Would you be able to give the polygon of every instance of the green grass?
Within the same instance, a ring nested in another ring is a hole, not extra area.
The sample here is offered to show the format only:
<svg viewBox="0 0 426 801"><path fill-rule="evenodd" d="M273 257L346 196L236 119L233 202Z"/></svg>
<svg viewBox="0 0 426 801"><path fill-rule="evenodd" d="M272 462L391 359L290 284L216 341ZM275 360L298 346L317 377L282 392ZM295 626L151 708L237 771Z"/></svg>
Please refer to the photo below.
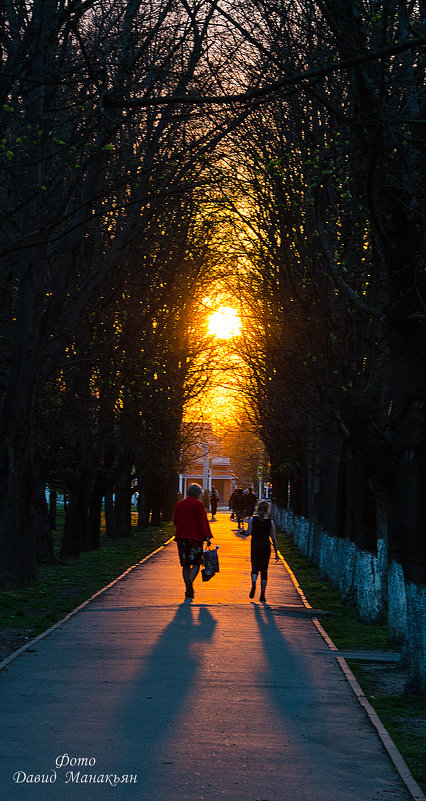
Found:
<svg viewBox="0 0 426 801"><path fill-rule="evenodd" d="M422 717L424 722L426 718L426 701L402 701L400 697L394 696L376 696L374 700L374 706L380 717L386 720L386 725L396 745L404 754L406 761L417 781L424 790L426 786L426 762L425 758L426 748L426 741L425 724L421 729L418 720Z"/></svg>
<svg viewBox="0 0 426 801"><path fill-rule="evenodd" d="M45 630L133 565L158 548L174 535L174 527L170 522L157 527L150 527L141 532L133 531L133 535L128 538L108 539L102 534L100 551L83 552L78 559L66 559L63 564L51 566L39 566L37 581L22 587L0 592L0 635L8 636L12 628L16 634L12 650ZM59 530L54 536L55 551L59 551L61 534Z"/></svg>
<svg viewBox="0 0 426 801"><path fill-rule="evenodd" d="M366 664L357 664L350 660L350 667L367 696L404 758L415 779L425 792L426 788L426 699L400 695L388 694L383 694L380 688L380 684Z"/></svg>
<svg viewBox="0 0 426 801"><path fill-rule="evenodd" d="M350 660L350 667L370 702L374 708L400 751L415 779L425 792L426 788L426 763L424 758L426 742L426 700L403 695L404 678L397 665L377 663L372 666L367 663ZM339 650L367 651L394 650L387 644L387 625L366 625L358 621L356 609L346 604L335 590L320 578L317 567L309 563L296 546L283 532L277 532L279 549L295 575L307 599L313 608L322 610L328 614L319 616L321 624ZM395 694L395 685L400 687L399 694Z"/></svg>

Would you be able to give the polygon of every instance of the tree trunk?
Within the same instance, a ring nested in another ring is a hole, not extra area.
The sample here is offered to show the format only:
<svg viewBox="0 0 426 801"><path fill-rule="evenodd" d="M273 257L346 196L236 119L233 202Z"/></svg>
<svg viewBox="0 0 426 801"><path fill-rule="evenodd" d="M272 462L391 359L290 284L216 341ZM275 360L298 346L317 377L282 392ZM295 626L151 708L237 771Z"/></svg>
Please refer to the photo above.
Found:
<svg viewBox="0 0 426 801"><path fill-rule="evenodd" d="M307 514L308 503L307 496L307 473L305 467L305 465L299 462L296 467L293 473L292 486L292 510L298 517L305 517Z"/></svg>
<svg viewBox="0 0 426 801"><path fill-rule="evenodd" d="M79 478L75 478L71 488L65 521L64 533L62 541L60 554L62 558L73 557L78 558L82 549L87 547L88 498L87 476L80 476Z"/></svg>
<svg viewBox="0 0 426 801"><path fill-rule="evenodd" d="M100 550L101 517L103 494L103 483L97 478L90 497L89 505L87 531L88 531L87 540L87 544L88 550Z"/></svg>
<svg viewBox="0 0 426 801"><path fill-rule="evenodd" d="M53 542L50 526L49 512L45 490L45 485L40 468L37 464L33 464L33 502L32 506L33 522L36 538L36 559L38 563L45 564L55 564L57 560L54 553Z"/></svg>
<svg viewBox="0 0 426 801"><path fill-rule="evenodd" d="M30 520L28 506L32 491L30 480L30 466L22 448L15 448L10 444L8 450L7 458L11 468L3 485L3 489L0 513L0 552L1 556L0 573L0 586L6 587L25 583L36 579L35 554L35 537L33 524Z"/></svg>
<svg viewBox="0 0 426 801"><path fill-rule="evenodd" d="M137 530L140 531L148 526L149 518L149 511L147 505L146 499L146 495L145 490L139 489L137 507L138 511L138 515ZM141 486L139 481L139 487Z"/></svg>
<svg viewBox="0 0 426 801"><path fill-rule="evenodd" d="M102 505L103 499L105 496L105 523L106 529L113 524L113 513L112 490L107 489L109 476L108 472L103 469L99 469L96 474L89 500L88 523L88 533L87 546L89 550L99 550L100 546L101 525ZM107 498L110 505L108 509L108 526L107 523ZM107 535L108 536L113 536L113 534Z"/></svg>
<svg viewBox="0 0 426 801"><path fill-rule="evenodd" d="M161 500L159 491L157 490L151 492L151 515L150 526L159 526L161 522Z"/></svg>
<svg viewBox="0 0 426 801"><path fill-rule="evenodd" d="M31 436L38 368L36 353L39 319L42 307L41 297L37 290L37 280L38 274L35 253L29 250L20 256L19 278L15 309L14 344L7 360L10 364L9 373L5 379L6 387L0 420L1 446L0 463L4 471L1 493L0 530L0 584L9 585L34 580L36 576L35 561L35 533L28 506L32 497Z"/></svg>
<svg viewBox="0 0 426 801"><path fill-rule="evenodd" d="M280 465L276 466L272 461L272 455L271 458L271 475L272 483L273 501L281 508L287 509L289 501L289 493L288 489L289 487L290 475L288 471L283 469Z"/></svg>
<svg viewBox="0 0 426 801"><path fill-rule="evenodd" d="M402 658L408 669L408 675L405 690L406 694L426 695L426 586L420 586L409 581L406 585L407 611L407 635L404 646Z"/></svg>
<svg viewBox="0 0 426 801"><path fill-rule="evenodd" d="M49 497L49 526L51 531L56 531L56 526L57 504L57 492L53 490L50 490Z"/></svg>
<svg viewBox="0 0 426 801"><path fill-rule="evenodd" d="M391 554L403 567L407 599L407 627L404 652L409 671L406 691L424 694L426 690L426 637L425 630L426 544L424 534L426 515L426 436L425 413L426 339L423 329L414 321L408 323L392 336L392 410L391 414L392 452L390 490L390 540Z"/></svg>
<svg viewBox="0 0 426 801"><path fill-rule="evenodd" d="M346 531L346 484L345 463L342 438L337 428L337 422L331 422L321 433L319 441L319 457L320 461L319 474L319 486L317 506L318 512L318 521L321 527L330 535L336 537L345 537Z"/></svg>
<svg viewBox="0 0 426 801"><path fill-rule="evenodd" d="M387 578L388 594L388 642L392 645L403 645L406 636L407 622L407 609L406 592L402 567L394 559L390 559Z"/></svg>
<svg viewBox="0 0 426 801"><path fill-rule="evenodd" d="M131 497L132 493L131 480L131 465L127 465L116 483L115 490L114 533L116 537L128 537L132 535L131 524Z"/></svg>
<svg viewBox="0 0 426 801"><path fill-rule="evenodd" d="M169 476L164 489L161 513L162 521L167 522L172 520L175 505L177 501L178 491L178 473L174 473Z"/></svg>
<svg viewBox="0 0 426 801"><path fill-rule="evenodd" d="M105 527L105 531L106 537L111 539L115 537L114 524L114 507L113 490L109 489L105 492L104 501Z"/></svg>
<svg viewBox="0 0 426 801"><path fill-rule="evenodd" d="M383 623L385 619L385 613L382 571L379 558L367 551L359 551L358 549L355 575L356 597L358 620L362 623L369 625L377 625Z"/></svg>

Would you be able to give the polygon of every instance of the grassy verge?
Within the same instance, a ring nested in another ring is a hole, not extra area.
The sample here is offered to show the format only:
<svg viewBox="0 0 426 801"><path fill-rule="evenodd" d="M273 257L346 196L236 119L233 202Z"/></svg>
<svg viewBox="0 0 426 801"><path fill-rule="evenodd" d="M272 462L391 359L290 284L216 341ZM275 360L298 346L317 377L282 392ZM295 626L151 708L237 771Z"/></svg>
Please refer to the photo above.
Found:
<svg viewBox="0 0 426 801"><path fill-rule="evenodd" d="M83 552L79 559L68 559L62 564L38 567L38 581L17 589L0 592L0 657L4 658L17 648L52 625L130 567L158 548L174 534L173 524L164 524L158 527L148 528L141 532L134 531L130 538L111 539L101 536L101 547L99 551ZM59 530L54 536L55 550L59 551L61 535Z"/></svg>
<svg viewBox="0 0 426 801"><path fill-rule="evenodd" d="M366 695L382 721L404 758L418 784L426 791L426 766L424 758L426 743L426 700L404 696L405 675L398 664L388 664L379 662L371 663L360 661L348 660L350 667ZM291 540L280 531L277 537L280 551L293 571L307 599L313 608L326 611L327 615L319 617L321 624L339 650L368 651L392 651L387 642L387 627L383 625L375 626L362 624L357 619L356 609L345 604L337 592L330 588L328 584L319 578L318 569L308 562Z"/></svg>
<svg viewBox="0 0 426 801"><path fill-rule="evenodd" d="M400 692L391 691L389 687L395 686L395 674L399 671L395 668L383 666L380 672L378 667L366 664L349 661L350 667L405 760L418 784L426 791L426 699L404 696L402 691L403 679L400 683Z"/></svg>

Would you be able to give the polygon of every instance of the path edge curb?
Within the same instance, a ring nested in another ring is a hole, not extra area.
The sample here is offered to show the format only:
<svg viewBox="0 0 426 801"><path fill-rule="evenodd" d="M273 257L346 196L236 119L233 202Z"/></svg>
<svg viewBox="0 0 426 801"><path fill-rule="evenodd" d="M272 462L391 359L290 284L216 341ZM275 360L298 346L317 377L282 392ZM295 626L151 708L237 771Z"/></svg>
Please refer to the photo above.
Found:
<svg viewBox="0 0 426 801"><path fill-rule="evenodd" d="M80 605L73 609L57 622L13 652L10 655L0 662L0 670L4 669L11 662L31 647L49 635L54 631L65 623L72 617L81 611L96 598L122 579L130 572L158 553L174 540L173 536L156 549L141 560L128 568L121 574L81 603Z"/></svg>
<svg viewBox="0 0 426 801"><path fill-rule="evenodd" d="M381 740L383 745L399 775L412 797L416 801L426 801L426 796L412 775L410 770L403 757L373 707L368 700L344 657L338 655L339 651L317 618L313 617L312 622L330 649L334 652L337 661L343 673L358 701L365 711ZM312 609L303 592L290 566L286 561L280 551L278 551L280 559L288 573L305 607Z"/></svg>

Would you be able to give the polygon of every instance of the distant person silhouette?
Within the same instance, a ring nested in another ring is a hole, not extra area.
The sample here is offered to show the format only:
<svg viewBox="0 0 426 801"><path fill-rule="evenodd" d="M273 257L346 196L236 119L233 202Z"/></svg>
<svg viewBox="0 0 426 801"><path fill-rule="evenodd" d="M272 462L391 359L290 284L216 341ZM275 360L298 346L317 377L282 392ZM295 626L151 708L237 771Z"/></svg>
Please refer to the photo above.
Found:
<svg viewBox="0 0 426 801"><path fill-rule="evenodd" d="M276 533L274 521L267 516L269 511L269 504L265 501L260 501L257 509L257 513L250 519L247 532L247 536L251 536L251 576L252 584L249 596L252 600L255 595L258 575L260 572L261 578L261 587L260 602L266 602L265 592L267 583L268 568L271 551L271 539L274 546L276 561L279 561Z"/></svg>
<svg viewBox="0 0 426 801"><path fill-rule="evenodd" d="M233 503L233 511L237 521L238 530L243 532L244 528L244 518L246 506L245 503L245 496L242 487L238 487L234 494Z"/></svg>
<svg viewBox="0 0 426 801"><path fill-rule="evenodd" d="M254 492L253 487L249 486L245 495L246 512L248 517L250 517L254 514L255 506L256 508L257 497Z"/></svg>
<svg viewBox="0 0 426 801"><path fill-rule="evenodd" d="M185 598L194 598L193 583L199 571L203 556L203 542L206 541L209 546L212 536L204 505L201 500L202 494L202 489L200 485L194 483L189 485L186 498L176 503L173 516L173 522L176 527L175 538L177 544L179 557L186 589Z"/></svg>
<svg viewBox="0 0 426 801"><path fill-rule="evenodd" d="M234 510L233 506L234 500L236 495L237 487L235 487L232 492L229 499L229 509L231 513L230 519L233 520L234 518Z"/></svg>
<svg viewBox="0 0 426 801"><path fill-rule="evenodd" d="M217 510L218 502L219 498L219 494L217 490L214 486L212 486L211 491L210 497L211 519L213 521L215 521L215 517Z"/></svg>

